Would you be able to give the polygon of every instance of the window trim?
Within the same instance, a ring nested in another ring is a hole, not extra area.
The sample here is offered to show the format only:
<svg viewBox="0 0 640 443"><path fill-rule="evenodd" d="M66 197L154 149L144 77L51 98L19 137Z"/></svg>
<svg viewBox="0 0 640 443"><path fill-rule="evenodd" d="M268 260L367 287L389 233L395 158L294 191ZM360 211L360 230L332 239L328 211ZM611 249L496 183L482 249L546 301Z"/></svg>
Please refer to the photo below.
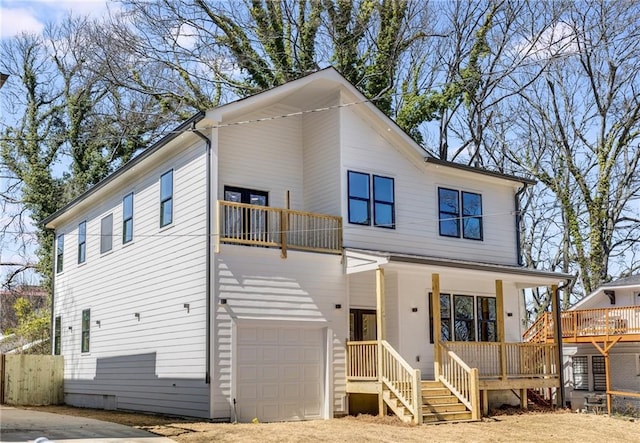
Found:
<svg viewBox="0 0 640 443"><path fill-rule="evenodd" d="M174 218L174 206L173 202L174 190L174 179L173 174L174 170L172 168L160 175L160 188L159 192L160 202L160 229L173 224ZM169 196L163 197L163 191L162 186L163 182L163 178L170 175L170 191ZM165 204L169 203L170 201L171 207L169 219L167 222L164 218L164 212Z"/></svg>
<svg viewBox="0 0 640 443"><path fill-rule="evenodd" d="M64 266L64 234L60 234L57 236L56 247L56 274L63 272Z"/></svg>
<svg viewBox="0 0 640 443"><path fill-rule="evenodd" d="M486 295L465 294L448 292L440 292L441 299L445 296L449 298L449 311L448 324L449 336L454 339L449 341L457 341L455 335L455 324L456 320L455 313L455 297L473 297L473 324L474 342L491 343L497 343L499 339L497 332L497 327L498 315L500 315L497 311L497 299L495 304L496 314L496 321L495 319L496 328L495 341L488 341L480 340L480 319L478 315L478 299L482 298L491 299L496 299L496 296ZM429 336L429 340L432 345L434 342L434 335L433 322L434 316L432 299L433 293L429 290L428 295ZM441 330L445 323L441 315ZM442 299L439 303L442 311Z"/></svg>
<svg viewBox="0 0 640 443"><path fill-rule="evenodd" d="M81 324L81 352L86 353L90 352L90 337L91 321L91 317L90 308L82 311ZM85 312L87 317L85 323ZM85 336L86 338L86 349L85 346Z"/></svg>
<svg viewBox="0 0 640 443"><path fill-rule="evenodd" d="M113 250L113 213L110 213L101 218L100 233L100 253L105 254ZM110 220L109 226L110 228L110 233L108 234L105 233L105 221ZM108 242L108 249L107 246L107 240Z"/></svg>
<svg viewBox="0 0 640 443"><path fill-rule="evenodd" d="M589 391L589 357L585 355L581 355L577 356L573 355L571 364L572 368L573 389L579 391ZM586 386L582 387L578 387L576 380L576 374L584 375L586 382ZM576 366L575 364L578 359L585 362L584 365L584 372L576 372Z"/></svg>
<svg viewBox="0 0 640 443"><path fill-rule="evenodd" d="M54 355L60 355L61 353L61 316L56 316L54 320L55 321L54 328Z"/></svg>
<svg viewBox="0 0 640 443"><path fill-rule="evenodd" d="M77 259L77 264L81 264L86 262L86 219L78 224L78 236Z"/></svg>
<svg viewBox="0 0 640 443"><path fill-rule="evenodd" d="M134 206L134 192L130 192L130 193L124 196L122 203L123 216L122 227L122 241L123 245L129 243L133 241L133 228ZM127 218L126 207L126 200L130 198L130 214ZM131 228L127 229L127 223L130 222L130 227ZM127 234L129 234L128 239Z"/></svg>
<svg viewBox="0 0 640 443"><path fill-rule="evenodd" d="M454 189L443 186L438 186L437 190L438 196L438 213L439 235L443 237L452 238L460 238L477 241L483 241L484 235L483 221L484 217L483 212L482 194L478 192ZM457 193L457 213L442 210L442 204L441 191L448 191ZM480 211L480 215L465 215L464 195L470 195L477 196L479 200ZM479 237L469 235L465 229L465 219L477 219L479 222ZM454 219L456 226L456 235L448 234L443 233L442 226L442 220ZM444 213L448 217L443 217Z"/></svg>
<svg viewBox="0 0 640 443"><path fill-rule="evenodd" d="M368 173L352 170L347 170L347 206L348 223L363 226L372 226L387 229L396 229L396 218L395 211L396 207L395 200L395 178L372 173ZM351 188L352 174L362 175L367 177L367 198L352 195ZM388 201L376 198L376 178L381 179L390 180L392 188L392 200ZM365 202L367 207L367 222L360 222L352 221L352 200ZM377 216L376 211L377 204L391 206L391 225L376 223Z"/></svg>

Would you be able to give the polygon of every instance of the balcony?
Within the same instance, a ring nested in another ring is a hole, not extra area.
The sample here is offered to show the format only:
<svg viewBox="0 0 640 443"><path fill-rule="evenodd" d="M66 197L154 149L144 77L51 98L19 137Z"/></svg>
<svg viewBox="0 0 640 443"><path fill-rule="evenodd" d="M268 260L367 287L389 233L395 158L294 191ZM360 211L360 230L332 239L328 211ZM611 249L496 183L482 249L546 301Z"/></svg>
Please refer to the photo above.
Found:
<svg viewBox="0 0 640 443"><path fill-rule="evenodd" d="M338 254L342 254L342 218L338 216L326 215L280 208L254 205L224 201L218 201L218 225L219 243L236 244L251 246L280 248L282 257L286 258L288 250L298 250Z"/></svg>

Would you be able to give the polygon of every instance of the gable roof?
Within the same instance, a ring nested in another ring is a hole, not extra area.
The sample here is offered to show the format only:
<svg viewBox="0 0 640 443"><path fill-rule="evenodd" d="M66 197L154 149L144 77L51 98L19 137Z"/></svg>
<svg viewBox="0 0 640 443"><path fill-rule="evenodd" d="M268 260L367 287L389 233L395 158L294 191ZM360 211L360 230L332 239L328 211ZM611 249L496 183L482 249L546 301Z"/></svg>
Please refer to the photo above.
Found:
<svg viewBox="0 0 640 443"><path fill-rule="evenodd" d="M95 185L43 220L42 224L48 228L53 228L52 222L90 196L94 194L156 152L160 150L186 130L204 120L212 124L211 128L242 124L243 122L228 120L238 116L250 109L277 103L292 97L294 93L306 90L311 94L324 94L332 88L336 91L347 92L354 100L349 103L343 103L323 109L307 109L290 115L295 115L327 109L358 105L379 125L388 127L386 132L391 134L427 163L527 185L536 183L530 179L437 159L414 140L392 119L385 114L370 100L333 67L327 67L284 84L234 101L203 112L199 112L175 128L167 135L155 143ZM275 118L284 118L288 115L283 115Z"/></svg>
<svg viewBox="0 0 640 443"><path fill-rule="evenodd" d="M637 287L640 291L640 274L637 274L629 276L620 278L607 283L605 283L600 286L594 291L580 300L572 306L571 306L570 310L578 309L584 304L601 294L606 290L624 289Z"/></svg>

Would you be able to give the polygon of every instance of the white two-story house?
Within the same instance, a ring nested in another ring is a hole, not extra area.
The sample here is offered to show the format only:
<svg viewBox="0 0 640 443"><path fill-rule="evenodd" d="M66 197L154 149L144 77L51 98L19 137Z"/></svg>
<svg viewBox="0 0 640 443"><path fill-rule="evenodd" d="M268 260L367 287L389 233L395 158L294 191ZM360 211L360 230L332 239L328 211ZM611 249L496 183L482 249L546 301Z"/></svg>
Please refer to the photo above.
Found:
<svg viewBox="0 0 640 443"><path fill-rule="evenodd" d="M268 421L328 418L360 410L391 411L408 421L475 418L492 403L519 402L526 406L526 389L560 387L557 343L522 344L524 288L559 285L571 276L520 267L518 263L518 193L532 181L434 159L337 72L330 67L268 91L198 114L45 221L56 234L53 310L54 352L65 356L65 400L72 405L151 411L223 420Z"/></svg>

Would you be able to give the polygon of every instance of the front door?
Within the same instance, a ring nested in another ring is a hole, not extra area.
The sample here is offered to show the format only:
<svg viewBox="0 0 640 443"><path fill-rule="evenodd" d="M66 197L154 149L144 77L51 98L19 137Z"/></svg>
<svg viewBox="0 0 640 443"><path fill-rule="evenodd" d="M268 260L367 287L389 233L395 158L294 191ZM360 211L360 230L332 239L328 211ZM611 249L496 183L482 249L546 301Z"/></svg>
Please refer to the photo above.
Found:
<svg viewBox="0 0 640 443"><path fill-rule="evenodd" d="M371 341L377 339L376 328L376 310L364 309L350 309L350 341Z"/></svg>
<svg viewBox="0 0 640 443"><path fill-rule="evenodd" d="M224 217L225 223L225 234L235 238L239 236L245 240L266 240L267 226L267 215L265 211L260 211L248 210L243 208L242 210L228 210ZM265 191L253 190L244 188L225 186L224 191L224 197L225 201L261 206L268 206L268 193Z"/></svg>

